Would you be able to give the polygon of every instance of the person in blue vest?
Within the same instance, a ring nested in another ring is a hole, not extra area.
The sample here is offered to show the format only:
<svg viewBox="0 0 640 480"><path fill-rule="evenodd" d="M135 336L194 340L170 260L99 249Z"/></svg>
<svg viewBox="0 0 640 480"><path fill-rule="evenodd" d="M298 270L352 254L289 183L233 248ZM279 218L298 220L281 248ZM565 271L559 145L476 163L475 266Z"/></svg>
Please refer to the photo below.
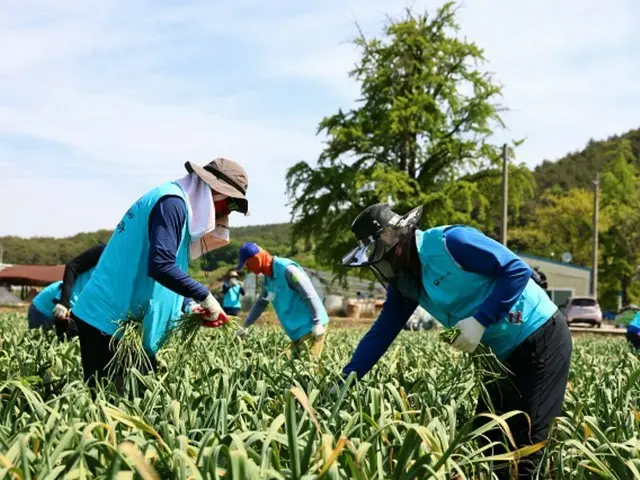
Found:
<svg viewBox="0 0 640 480"><path fill-rule="evenodd" d="M87 283L105 247L105 244L99 244L90 248L73 258L66 264L62 281L54 282L42 290L33 300L28 313L28 322L29 328L41 328L48 330L55 327L58 340L64 340L77 336L77 327L70 317L70 310L74 305L78 297Z"/></svg>
<svg viewBox="0 0 640 480"><path fill-rule="evenodd" d="M235 271L231 271L228 280L223 286L222 291L224 296L223 299L223 309L227 315L237 316L242 306L242 298L245 294L244 286L238 279L238 273Z"/></svg>
<svg viewBox="0 0 640 480"><path fill-rule="evenodd" d="M626 336L629 343L634 347L640 351L640 312L638 312L629 324L627 328Z"/></svg>
<svg viewBox="0 0 640 480"><path fill-rule="evenodd" d="M542 289L532 278L532 270L524 261L506 247L471 227L462 225L443 226L422 230L418 229L423 207L417 208L402 216L393 212L388 204L375 204L365 209L352 223L351 228L359 244L343 258L343 264L352 267L369 267L387 290L387 295L380 315L358 345L351 360L342 370L345 377L353 371L360 379L371 369L390 346L417 307L421 306L445 327L458 327L461 332L451 346L464 352L472 353L480 343L491 348L513 374L501 381L487 385L492 403L497 413L519 410L530 416L531 430L524 414L507 421L518 447L545 441L551 421L561 413L569 372L572 342L566 320ZM522 459L518 466L520 478L531 478L542 457L541 451ZM486 433L489 441L503 442L502 433L496 429ZM491 411L489 406L479 399L476 413ZM478 424L488 421L483 417L477 417ZM507 468L501 473L509 478Z"/></svg>
<svg viewBox="0 0 640 480"><path fill-rule="evenodd" d="M236 270L246 267L248 271L256 275L263 274L265 279L264 290L246 317L243 327L236 331L236 335L241 338L245 336L248 327L255 323L271 302L285 332L292 342L290 347L295 350L305 343L310 343L310 352L313 357L319 357L323 349L326 327L330 320L322 302L305 271L296 263L290 259L274 256L254 243L250 242L242 245L239 251L239 263Z"/></svg>
<svg viewBox="0 0 640 480"><path fill-rule="evenodd" d="M78 326L84 377L90 386L109 374L106 368L113 356L109 344L121 321L131 315L142 319L142 343L148 356L152 359L167 339L181 314L185 298L193 299L205 318L205 326L217 327L228 321L220 304L205 286L191 278L187 273L190 259L197 259L207 252L229 244L228 216L233 212L248 213L248 201L246 197L248 178L244 169L234 161L219 158L202 167L186 162L187 175L177 180L157 186L138 199L125 213L108 242L100 260L71 313Z"/></svg>

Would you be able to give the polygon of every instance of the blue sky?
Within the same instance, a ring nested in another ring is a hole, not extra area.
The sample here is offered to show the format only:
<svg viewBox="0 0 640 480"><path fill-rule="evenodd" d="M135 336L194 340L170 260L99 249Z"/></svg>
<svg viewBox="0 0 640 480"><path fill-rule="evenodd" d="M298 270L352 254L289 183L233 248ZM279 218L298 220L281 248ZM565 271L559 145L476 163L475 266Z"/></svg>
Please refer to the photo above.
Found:
<svg viewBox="0 0 640 480"><path fill-rule="evenodd" d="M315 135L318 120L340 107L349 108L359 92L347 74L358 55L349 41L356 33L356 19L368 35L380 33L387 15L399 15L406 6L434 9L443 2L394 0L244 1L232 2L148 0L13 0L0 5L0 234L65 236L82 231L113 227L132 201L154 185L183 176L183 163L188 160L203 164L222 155L245 165L250 181L251 217L232 217L232 225L263 224L289 220L283 179L287 168L300 159L315 160L322 147L322 139ZM599 139L640 126L640 2L629 0L563 2L531 1L466 0L460 12L461 33L485 48L489 68L505 86L503 103L513 110L504 116L509 130L497 135L496 141L527 137L517 157L531 166L583 147L590 138Z"/></svg>

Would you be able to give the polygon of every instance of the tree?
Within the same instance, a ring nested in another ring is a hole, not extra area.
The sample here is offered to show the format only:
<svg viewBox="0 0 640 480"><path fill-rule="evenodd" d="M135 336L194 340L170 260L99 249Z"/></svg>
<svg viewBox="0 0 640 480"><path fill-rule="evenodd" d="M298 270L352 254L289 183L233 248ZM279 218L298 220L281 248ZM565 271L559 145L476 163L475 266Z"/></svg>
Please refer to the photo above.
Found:
<svg viewBox="0 0 640 480"><path fill-rule="evenodd" d="M356 108L344 113L342 109L320 121L318 132L327 135L326 145L315 167L302 160L287 171L287 190L291 203L294 234L314 238L318 260L340 272L339 259L354 242L348 227L357 214L369 204L390 200L401 213L416 205L426 205L425 223L462 222L480 224L485 220L488 201L476 183L460 179L465 175L498 164L500 151L489 139L496 126L501 127L499 98L502 90L489 73L481 71L478 66L484 61L483 51L474 43L458 38L454 3L447 3L432 17L427 14L416 15L407 10L405 17L387 24L383 38L366 39L362 34L354 41L361 51L361 57L350 75L361 84L361 97Z"/></svg>
<svg viewBox="0 0 640 480"><path fill-rule="evenodd" d="M593 193L582 189L573 189L562 195L551 193L544 194L541 200L541 205L537 208L533 217L525 226L517 228L511 230L509 246L517 251L534 253L546 257L559 257L565 250L572 254L574 263L586 266L591 266L593 224L592 223L593 205ZM608 229L611 223L607 212L603 211L600 216L599 231L601 235Z"/></svg>
<svg viewBox="0 0 640 480"><path fill-rule="evenodd" d="M609 164L603 173L601 178L602 198L602 209L611 220L610 228L602 234L602 260L600 280L600 288L601 296L611 300L617 297L617 292L622 292L623 305L629 304L631 300L630 292L636 267L640 262L640 172L636 166L637 162L632 152L630 142L624 139L616 148L614 159ZM639 288L635 284L633 291L636 298Z"/></svg>

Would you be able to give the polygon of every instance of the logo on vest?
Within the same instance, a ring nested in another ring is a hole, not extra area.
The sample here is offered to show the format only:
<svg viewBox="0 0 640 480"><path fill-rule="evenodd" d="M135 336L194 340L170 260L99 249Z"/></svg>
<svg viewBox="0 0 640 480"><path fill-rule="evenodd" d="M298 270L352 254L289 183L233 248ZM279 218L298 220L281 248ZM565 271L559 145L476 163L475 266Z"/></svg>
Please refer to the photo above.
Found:
<svg viewBox="0 0 640 480"><path fill-rule="evenodd" d="M509 322L513 324L521 324L522 322L522 312L520 311L516 311L515 313L510 311L509 316Z"/></svg>
<svg viewBox="0 0 640 480"><path fill-rule="evenodd" d="M135 218L135 214L133 210L139 206L141 202L140 198L133 206L129 208L122 219L118 224L116 227L116 230L119 234L124 232L127 219L131 220Z"/></svg>

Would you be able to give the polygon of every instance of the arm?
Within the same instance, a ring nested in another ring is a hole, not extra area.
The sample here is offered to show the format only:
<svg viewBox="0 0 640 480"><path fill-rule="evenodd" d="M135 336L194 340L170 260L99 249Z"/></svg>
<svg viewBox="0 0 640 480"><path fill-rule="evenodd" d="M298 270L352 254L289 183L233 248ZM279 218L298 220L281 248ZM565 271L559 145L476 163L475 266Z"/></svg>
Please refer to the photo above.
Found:
<svg viewBox="0 0 640 480"><path fill-rule="evenodd" d="M230 287L227 283L224 283L222 289L222 293L225 294L229 291Z"/></svg>
<svg viewBox="0 0 640 480"><path fill-rule="evenodd" d="M243 325L244 328L247 328L254 324L264 312L264 311L269 304L269 298L267 292L263 291L262 295L258 299L253 306L246 318Z"/></svg>
<svg viewBox="0 0 640 480"><path fill-rule="evenodd" d="M285 277L289 285L305 302L309 308L312 315L312 323L317 326L320 322L320 318L324 308L321 300L307 275L294 265L290 265L286 268Z"/></svg>
<svg viewBox="0 0 640 480"><path fill-rule="evenodd" d="M148 275L163 286L185 297L192 298L200 302L208 297L209 291L206 287L192 279L189 275L178 267L176 263L176 256L187 214L186 204L183 199L173 196L168 196L160 199L154 207L149 217L149 233L150 247L148 261Z"/></svg>
<svg viewBox="0 0 640 480"><path fill-rule="evenodd" d="M381 313L373 325L360 342L351 360L343 370L343 377L347 377L351 371L356 371L359 380L373 367L395 339L419 304L414 301L404 298L390 285Z"/></svg>
<svg viewBox="0 0 640 480"><path fill-rule="evenodd" d="M70 300L73 286L78 276L96 266L106 246L104 243L90 248L73 258L65 267L62 286L61 284L61 298L59 303L70 309Z"/></svg>
<svg viewBox="0 0 640 480"><path fill-rule="evenodd" d="M475 319L485 327L496 323L501 319L507 316L521 295L532 275L532 269L519 257L506 247L476 230L468 227L454 227L445 232L446 246L457 263L464 269L468 271L494 278L496 282L493 290L474 315Z"/></svg>

